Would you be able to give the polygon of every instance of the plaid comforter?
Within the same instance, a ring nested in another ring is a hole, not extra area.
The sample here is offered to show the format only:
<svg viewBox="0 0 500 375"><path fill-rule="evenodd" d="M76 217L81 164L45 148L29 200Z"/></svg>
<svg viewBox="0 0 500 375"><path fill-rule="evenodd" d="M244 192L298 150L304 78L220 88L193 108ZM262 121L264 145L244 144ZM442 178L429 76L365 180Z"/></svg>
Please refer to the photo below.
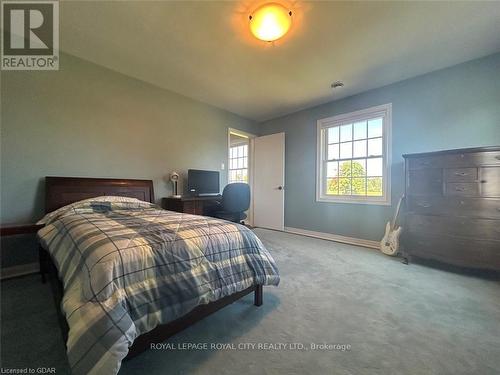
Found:
<svg viewBox="0 0 500 375"><path fill-rule="evenodd" d="M256 284L275 285L279 284L279 274L273 259L253 232L244 226L212 218L160 210L145 202L99 202L94 198L59 210L45 220L46 226L38 232L42 246L50 252L64 286L63 310L70 328L67 346L69 363L74 374L116 374L129 347L137 336L178 318L199 305L211 302Z"/></svg>

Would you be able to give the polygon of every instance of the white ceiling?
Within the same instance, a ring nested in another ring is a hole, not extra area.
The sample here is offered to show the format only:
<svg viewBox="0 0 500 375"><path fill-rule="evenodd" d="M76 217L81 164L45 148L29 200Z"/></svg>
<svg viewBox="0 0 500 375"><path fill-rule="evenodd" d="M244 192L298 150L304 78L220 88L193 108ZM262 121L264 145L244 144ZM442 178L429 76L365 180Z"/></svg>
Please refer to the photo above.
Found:
<svg viewBox="0 0 500 375"><path fill-rule="evenodd" d="M500 2L313 2L297 1L291 4L294 15L291 32L273 45L255 40L248 31L248 13L259 3L246 1L223 2L119 1L63 1L60 8L61 29L60 34L62 50L79 57L164 88L225 109L254 120L264 120L442 68L500 51ZM334 80L343 80L345 87L333 95L330 85Z"/></svg>

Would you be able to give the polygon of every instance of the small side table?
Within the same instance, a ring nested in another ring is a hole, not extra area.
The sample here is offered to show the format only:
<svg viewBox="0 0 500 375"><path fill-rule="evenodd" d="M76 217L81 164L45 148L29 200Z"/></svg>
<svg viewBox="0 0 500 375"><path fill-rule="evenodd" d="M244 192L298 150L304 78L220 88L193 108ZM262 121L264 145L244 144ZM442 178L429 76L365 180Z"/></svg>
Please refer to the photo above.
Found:
<svg viewBox="0 0 500 375"><path fill-rule="evenodd" d="M35 233L45 225L31 224L0 224L0 237L18 235ZM47 282L46 281L46 277L48 261L48 255L46 251L39 245L39 261L41 278L43 283Z"/></svg>

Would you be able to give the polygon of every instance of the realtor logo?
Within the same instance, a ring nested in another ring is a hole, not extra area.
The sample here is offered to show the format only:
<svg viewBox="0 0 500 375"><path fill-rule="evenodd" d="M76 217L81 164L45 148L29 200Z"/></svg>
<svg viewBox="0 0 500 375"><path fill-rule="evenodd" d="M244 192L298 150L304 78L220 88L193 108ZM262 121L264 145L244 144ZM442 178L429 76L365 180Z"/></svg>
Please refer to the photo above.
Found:
<svg viewBox="0 0 500 375"><path fill-rule="evenodd" d="M59 5L57 1L13 1L2 1L2 14L1 23L2 29L1 70L59 70Z"/></svg>

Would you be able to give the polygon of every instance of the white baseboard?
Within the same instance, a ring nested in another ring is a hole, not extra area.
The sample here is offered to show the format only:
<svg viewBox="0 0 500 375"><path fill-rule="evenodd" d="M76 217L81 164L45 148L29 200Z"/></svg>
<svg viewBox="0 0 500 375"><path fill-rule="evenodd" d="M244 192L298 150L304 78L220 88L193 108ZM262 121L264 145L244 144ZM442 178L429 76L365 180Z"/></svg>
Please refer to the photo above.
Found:
<svg viewBox="0 0 500 375"><path fill-rule="evenodd" d="M380 249L380 243L376 241L369 240L350 237L344 236L328 233L313 231L297 228L289 227L285 227L285 232L301 235L322 239L327 240L359 246L376 249Z"/></svg>
<svg viewBox="0 0 500 375"><path fill-rule="evenodd" d="M33 263L31 263L4 268L0 269L0 279L6 279L26 275L40 272L39 265L38 261Z"/></svg>

